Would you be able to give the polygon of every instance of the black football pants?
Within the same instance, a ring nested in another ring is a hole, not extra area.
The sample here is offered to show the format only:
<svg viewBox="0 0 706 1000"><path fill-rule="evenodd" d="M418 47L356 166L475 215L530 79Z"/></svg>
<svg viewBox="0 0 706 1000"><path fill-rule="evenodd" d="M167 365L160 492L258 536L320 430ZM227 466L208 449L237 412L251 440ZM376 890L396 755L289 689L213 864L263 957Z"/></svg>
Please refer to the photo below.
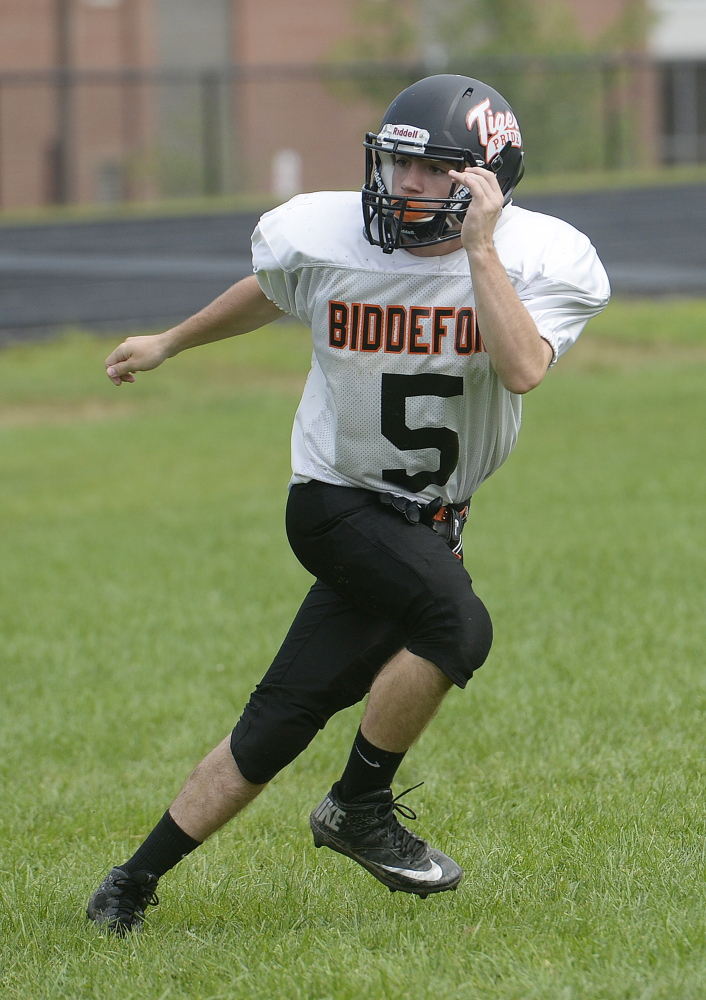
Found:
<svg viewBox="0 0 706 1000"><path fill-rule="evenodd" d="M383 506L375 492L312 482L291 487L287 508L287 534L296 557L316 578L268 672L256 688L231 736L231 750L243 777L254 783L265 783L301 753L333 714L362 700L382 666L402 647L432 662L455 684L462 688L486 659L492 640L492 626L486 608L474 592L467 571L439 534L425 524L412 524L390 506Z"/></svg>

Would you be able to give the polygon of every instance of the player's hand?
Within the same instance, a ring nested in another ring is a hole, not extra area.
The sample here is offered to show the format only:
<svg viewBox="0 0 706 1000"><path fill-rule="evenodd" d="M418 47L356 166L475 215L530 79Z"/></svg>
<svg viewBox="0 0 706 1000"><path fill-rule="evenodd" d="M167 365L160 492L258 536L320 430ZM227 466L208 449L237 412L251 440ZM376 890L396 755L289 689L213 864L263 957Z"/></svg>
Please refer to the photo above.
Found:
<svg viewBox="0 0 706 1000"><path fill-rule="evenodd" d="M114 350L105 361L107 375L112 382L118 386L125 382L135 382L134 372L151 370L157 367L170 356L168 348L168 340L165 334L148 336L129 337Z"/></svg>
<svg viewBox="0 0 706 1000"><path fill-rule="evenodd" d="M453 181L468 188L471 195L471 201L465 216L461 231L461 239L467 251L493 248L493 234L503 206L504 197L496 176L489 170L479 167L469 167L461 172L450 170L449 175Z"/></svg>

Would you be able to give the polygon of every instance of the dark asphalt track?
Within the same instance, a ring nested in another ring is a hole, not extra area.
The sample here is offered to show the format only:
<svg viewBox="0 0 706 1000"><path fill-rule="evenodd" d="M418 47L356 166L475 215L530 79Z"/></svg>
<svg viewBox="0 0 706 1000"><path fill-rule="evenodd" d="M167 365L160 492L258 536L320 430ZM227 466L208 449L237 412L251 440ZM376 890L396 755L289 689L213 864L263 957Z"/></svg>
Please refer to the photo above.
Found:
<svg viewBox="0 0 706 1000"><path fill-rule="evenodd" d="M590 236L608 272L614 293L636 295L664 295L677 294L706 295L706 184L685 186L542 196L522 197L520 188L517 203L529 209L560 217Z"/></svg>
<svg viewBox="0 0 706 1000"><path fill-rule="evenodd" d="M249 238L258 216L254 213L94 222L0 227L0 342L21 338L45 336L72 324L95 330L112 330L165 325L195 312L236 280L250 273ZM649 295L689 294L706 296L706 185L523 197L519 189L518 205L563 218L590 236L607 268L615 293Z"/></svg>

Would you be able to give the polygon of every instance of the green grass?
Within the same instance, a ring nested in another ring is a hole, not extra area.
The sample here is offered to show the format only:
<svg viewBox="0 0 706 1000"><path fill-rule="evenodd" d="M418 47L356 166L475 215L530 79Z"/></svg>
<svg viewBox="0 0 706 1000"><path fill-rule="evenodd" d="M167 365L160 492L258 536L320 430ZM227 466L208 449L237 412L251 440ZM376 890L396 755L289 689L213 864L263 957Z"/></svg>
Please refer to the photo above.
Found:
<svg viewBox="0 0 706 1000"><path fill-rule="evenodd" d="M494 619L497 639L489 661L465 692L454 691L399 773L399 788L425 780L413 797L420 831L458 858L468 873L458 892L425 901L389 893L343 858L312 849L307 814L339 772L357 725L357 711L342 714L248 811L164 879L159 904L140 939L105 938L83 919L85 900L109 865L125 859L157 819L196 760L229 731L290 621L309 580L287 548L282 526L290 425L310 353L306 332L282 326L182 356L133 385L114 389L100 371L108 344L76 334L54 344L10 348L0 354L0 769L3 792L0 814L0 996L5 1000L114 997L120 1000L330 1000L703 1000L706 980L705 641L706 530L703 519L706 303L615 302L526 403L525 425L516 454L477 494L467 532L468 565Z"/></svg>
<svg viewBox="0 0 706 1000"><path fill-rule="evenodd" d="M706 346L706 311L703 300L665 298L664 300L632 299L613 301L608 309L593 321L586 331L586 339L600 338L622 344L627 343L641 345L667 344L683 346Z"/></svg>
<svg viewBox="0 0 706 1000"><path fill-rule="evenodd" d="M685 166L669 166L623 170L618 169L584 172L567 172L547 174L533 174L530 168L519 189L522 193L537 193L548 194L563 192L576 192L600 190L612 190L632 188L648 188L658 186L674 186L706 183L706 170L703 165L695 165Z"/></svg>

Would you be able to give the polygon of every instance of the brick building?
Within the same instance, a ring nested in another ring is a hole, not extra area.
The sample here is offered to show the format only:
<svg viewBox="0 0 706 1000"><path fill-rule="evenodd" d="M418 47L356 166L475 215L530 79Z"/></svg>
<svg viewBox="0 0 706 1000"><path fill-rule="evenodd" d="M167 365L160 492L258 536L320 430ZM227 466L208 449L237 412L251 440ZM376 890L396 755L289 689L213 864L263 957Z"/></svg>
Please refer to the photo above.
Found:
<svg viewBox="0 0 706 1000"><path fill-rule="evenodd" d="M0 209L68 201L91 202L244 191L287 195L303 188L360 186L362 166L361 134L377 122L384 100L407 82L403 76L362 85L336 76L335 47L352 32L358 0L271 0L267 5L255 0L0 0ZM596 37L613 22L628 0L566 0L587 37ZM378 0L378 4L401 4L421 15L418 50L423 59L423 15L435 10L431 0ZM706 6L706 0L654 0L660 7L660 26L667 14ZM609 92L599 78L598 89L603 87L606 143L617 130ZM654 112L658 103L652 94L647 102ZM641 131L655 132L652 120Z"/></svg>
<svg viewBox="0 0 706 1000"><path fill-rule="evenodd" d="M706 0L652 0L656 20L652 29L651 48L662 69L662 146L659 158L666 163L686 163L706 161Z"/></svg>
<svg viewBox="0 0 706 1000"><path fill-rule="evenodd" d="M66 76L72 69L103 72L130 66L141 70L154 64L155 54L152 9L153 0L0 0L0 207L10 207L68 200L90 200L134 193L121 190L116 165L141 144L154 126L150 108L139 93L108 83L92 88L72 86Z"/></svg>
<svg viewBox="0 0 706 1000"><path fill-rule="evenodd" d="M341 184L359 180L360 164L353 172L346 149L330 150L326 168L310 151L306 129L317 123L332 122L345 134L363 132L371 120L359 103L345 102L306 68L326 60L332 43L347 32L350 0L258 3L254 0L0 0L0 209L68 201L88 202L248 190L289 192L303 187L320 186L340 174Z"/></svg>

